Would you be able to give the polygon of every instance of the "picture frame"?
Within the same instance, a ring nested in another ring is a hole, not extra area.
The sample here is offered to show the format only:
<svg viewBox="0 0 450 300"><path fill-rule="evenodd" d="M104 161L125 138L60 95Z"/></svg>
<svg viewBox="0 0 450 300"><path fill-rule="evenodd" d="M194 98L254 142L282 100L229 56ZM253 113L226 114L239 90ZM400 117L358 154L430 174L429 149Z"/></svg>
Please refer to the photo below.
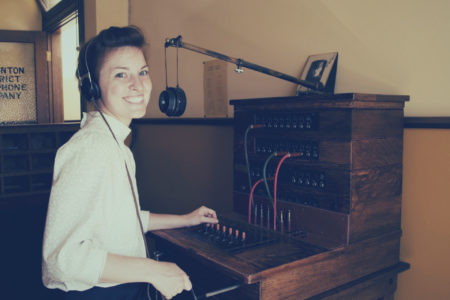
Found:
<svg viewBox="0 0 450 300"><path fill-rule="evenodd" d="M317 92L326 93L334 93L336 74L337 70L338 52L331 52L329 53L317 54L309 56L306 62L300 77L301 80L309 82L318 86L318 90L314 90L300 85L298 85L296 94L298 95Z"/></svg>

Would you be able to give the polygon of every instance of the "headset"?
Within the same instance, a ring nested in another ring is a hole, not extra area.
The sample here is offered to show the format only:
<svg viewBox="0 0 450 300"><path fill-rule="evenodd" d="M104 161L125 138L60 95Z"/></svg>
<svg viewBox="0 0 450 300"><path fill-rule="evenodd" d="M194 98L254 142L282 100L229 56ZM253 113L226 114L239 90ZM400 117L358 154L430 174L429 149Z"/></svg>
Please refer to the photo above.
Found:
<svg viewBox="0 0 450 300"><path fill-rule="evenodd" d="M159 99L159 105L160 111L164 113L170 117L175 117L180 116L184 113L186 106L186 95L184 91L179 87L178 80L178 46L177 48L176 71L177 69L176 78L177 82L176 87L168 87L167 69L166 46L165 48L164 54L165 60L166 89L160 94Z"/></svg>
<svg viewBox="0 0 450 300"><path fill-rule="evenodd" d="M86 70L86 74L82 76L80 74L80 66L78 66L77 71L77 76L79 84L79 88L82 95L87 101L93 101L97 100L101 98L101 91L99 86L92 78L87 59L89 49L95 38L90 40L86 46L84 52L84 62Z"/></svg>

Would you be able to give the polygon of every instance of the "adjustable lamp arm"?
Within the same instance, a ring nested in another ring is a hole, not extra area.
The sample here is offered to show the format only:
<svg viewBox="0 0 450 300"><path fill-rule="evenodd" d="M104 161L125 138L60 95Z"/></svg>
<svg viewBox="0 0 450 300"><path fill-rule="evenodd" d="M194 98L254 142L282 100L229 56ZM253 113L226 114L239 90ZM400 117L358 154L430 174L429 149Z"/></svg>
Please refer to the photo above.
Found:
<svg viewBox="0 0 450 300"><path fill-rule="evenodd" d="M226 55L210 50L193 45L182 41L182 37L180 34L178 37L170 39L166 39L165 44L164 43L165 48L170 47L182 48L213 57L232 63L236 65L236 72L240 73L244 71L240 67L245 67L259 72L279 78L288 81L295 83L314 90L319 92L322 85L320 82L314 83L298 79L292 76L284 74L274 70L251 63L246 61L242 59L230 57Z"/></svg>

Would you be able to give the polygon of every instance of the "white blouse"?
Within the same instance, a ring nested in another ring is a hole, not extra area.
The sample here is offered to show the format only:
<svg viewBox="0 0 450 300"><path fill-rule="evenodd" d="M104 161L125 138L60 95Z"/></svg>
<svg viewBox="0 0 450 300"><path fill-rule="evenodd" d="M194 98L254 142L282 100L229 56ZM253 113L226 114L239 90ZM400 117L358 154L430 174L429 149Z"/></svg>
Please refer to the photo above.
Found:
<svg viewBox="0 0 450 300"><path fill-rule="evenodd" d="M120 144L118 145L98 112L83 115L80 130L65 144L57 151L43 243L42 281L47 288L58 288L64 290L85 290L95 286L109 287L115 284L99 284L99 278L103 271L107 253L138 257L146 257L145 247L138 220L131 188L125 167L126 161L136 193L135 162L131 152L124 142L131 130L115 118L104 115ZM148 228L149 211L140 211L144 231Z"/></svg>

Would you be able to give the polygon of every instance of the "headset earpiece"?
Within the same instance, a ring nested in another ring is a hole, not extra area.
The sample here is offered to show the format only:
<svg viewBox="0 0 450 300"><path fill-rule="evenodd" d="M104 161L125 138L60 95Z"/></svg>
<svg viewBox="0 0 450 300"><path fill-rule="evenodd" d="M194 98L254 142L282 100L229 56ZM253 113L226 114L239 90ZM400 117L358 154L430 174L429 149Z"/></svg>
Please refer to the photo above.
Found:
<svg viewBox="0 0 450 300"><path fill-rule="evenodd" d="M169 87L159 95L159 106L160 110L168 116L180 116L184 113L186 106L186 97L185 93L181 88L177 87Z"/></svg>
<svg viewBox="0 0 450 300"><path fill-rule="evenodd" d="M101 98L101 92L99 87L97 83L96 83L90 78L89 73L83 77L80 81L80 90L83 97L89 101L93 101Z"/></svg>
<svg viewBox="0 0 450 300"><path fill-rule="evenodd" d="M184 113L186 106L186 97L185 93L181 88L177 87L176 86L175 91L177 96L176 98L176 102L174 116L180 116Z"/></svg>
<svg viewBox="0 0 450 300"><path fill-rule="evenodd" d="M99 86L92 78L87 59L88 51L91 45L92 41L91 41L85 46L84 61L84 66L87 73L80 77L79 70L80 70L78 67L77 74L79 82L80 91L82 95L85 99L89 101L93 101L97 100L101 98L101 91Z"/></svg>

